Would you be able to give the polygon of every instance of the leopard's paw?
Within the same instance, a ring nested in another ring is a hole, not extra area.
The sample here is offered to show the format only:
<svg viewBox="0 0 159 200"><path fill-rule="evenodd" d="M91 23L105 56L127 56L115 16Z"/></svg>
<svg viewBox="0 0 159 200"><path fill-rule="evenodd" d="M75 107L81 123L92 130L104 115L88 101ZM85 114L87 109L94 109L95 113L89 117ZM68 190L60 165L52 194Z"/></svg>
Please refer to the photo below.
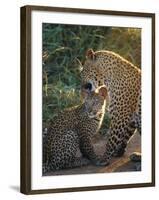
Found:
<svg viewBox="0 0 159 200"><path fill-rule="evenodd" d="M95 165L98 166L105 166L109 165L109 162L105 159L98 158L95 162Z"/></svg>
<svg viewBox="0 0 159 200"><path fill-rule="evenodd" d="M113 155L115 157L122 157L124 155L127 144L128 143L123 143L119 145L118 146Z"/></svg>
<svg viewBox="0 0 159 200"><path fill-rule="evenodd" d="M135 152L130 155L130 160L134 162L138 162L141 161L141 153L137 152Z"/></svg>
<svg viewBox="0 0 159 200"><path fill-rule="evenodd" d="M120 149L116 151L115 151L113 155L113 157L122 157L124 155L125 151L125 149Z"/></svg>
<svg viewBox="0 0 159 200"><path fill-rule="evenodd" d="M141 162L136 162L135 165L135 170L137 171L141 171Z"/></svg>
<svg viewBox="0 0 159 200"><path fill-rule="evenodd" d="M84 166L88 165L92 162L86 158L81 158L81 165Z"/></svg>

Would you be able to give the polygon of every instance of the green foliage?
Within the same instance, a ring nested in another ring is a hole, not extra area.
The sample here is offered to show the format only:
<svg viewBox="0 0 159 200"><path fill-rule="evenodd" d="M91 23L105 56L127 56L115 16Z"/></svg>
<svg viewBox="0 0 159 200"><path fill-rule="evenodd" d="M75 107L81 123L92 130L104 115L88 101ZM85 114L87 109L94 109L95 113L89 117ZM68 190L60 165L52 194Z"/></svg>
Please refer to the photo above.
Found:
<svg viewBox="0 0 159 200"><path fill-rule="evenodd" d="M42 54L43 58L43 126L46 127L49 120L53 118L59 111L65 108L77 105L81 103L80 90L80 75L78 59L83 62L85 58L85 53L87 49L91 48L95 50L100 50L102 49L114 51L139 67L141 63L141 29L126 28L104 27L74 25L50 24L44 23L42 28L43 38L43 50ZM101 131L102 134L108 129L109 125L109 119L106 114L104 121Z"/></svg>

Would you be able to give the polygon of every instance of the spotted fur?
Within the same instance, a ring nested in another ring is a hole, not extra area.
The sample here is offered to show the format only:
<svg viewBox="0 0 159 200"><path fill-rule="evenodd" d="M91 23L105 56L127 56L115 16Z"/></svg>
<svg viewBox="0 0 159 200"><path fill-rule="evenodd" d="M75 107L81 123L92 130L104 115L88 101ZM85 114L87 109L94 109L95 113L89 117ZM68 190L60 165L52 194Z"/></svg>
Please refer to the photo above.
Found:
<svg viewBox="0 0 159 200"><path fill-rule="evenodd" d="M87 53L85 62L83 66L83 70L81 71L82 85L82 91L94 91L100 86L105 85L108 91L109 101L109 110L111 118L111 123L108 135L108 140L105 151L103 159L108 165L110 160L113 155L121 155L124 153L127 143L137 128L141 134L141 70L126 60L122 57L115 53L110 51L103 51L105 50L95 52L90 49Z"/></svg>
<svg viewBox="0 0 159 200"><path fill-rule="evenodd" d="M107 93L105 88L100 88L98 93L93 92L89 93L85 99L83 104L66 110L60 113L51 123L47 134L44 138L43 149L43 172L60 169L67 168L71 168L79 166L86 165L90 162L94 164L100 163L99 162L100 157L96 155L92 143L92 138L98 131L102 123L105 111ZM78 148L80 148L82 155L86 158L76 158L76 153Z"/></svg>

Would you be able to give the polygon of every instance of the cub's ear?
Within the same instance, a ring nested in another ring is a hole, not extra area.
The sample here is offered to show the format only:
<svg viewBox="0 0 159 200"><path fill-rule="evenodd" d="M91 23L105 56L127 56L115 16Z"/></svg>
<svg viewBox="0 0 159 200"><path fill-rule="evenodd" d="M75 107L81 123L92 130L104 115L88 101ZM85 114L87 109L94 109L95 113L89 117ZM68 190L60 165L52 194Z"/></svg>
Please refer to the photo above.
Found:
<svg viewBox="0 0 159 200"><path fill-rule="evenodd" d="M99 88L99 94L105 98L105 100L108 94L107 90L105 86L103 86Z"/></svg>
<svg viewBox="0 0 159 200"><path fill-rule="evenodd" d="M96 56L95 55L95 51L94 53L93 49L88 49L86 53L86 58L88 58L92 60L95 60Z"/></svg>

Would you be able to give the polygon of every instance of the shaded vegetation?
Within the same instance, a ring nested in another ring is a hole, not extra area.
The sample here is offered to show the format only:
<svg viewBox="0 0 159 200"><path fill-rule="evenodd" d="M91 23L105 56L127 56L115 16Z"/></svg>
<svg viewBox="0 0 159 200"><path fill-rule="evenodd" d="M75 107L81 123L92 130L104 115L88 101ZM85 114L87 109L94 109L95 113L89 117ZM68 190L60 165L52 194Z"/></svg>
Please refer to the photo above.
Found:
<svg viewBox="0 0 159 200"><path fill-rule="evenodd" d="M67 107L73 106L78 104L81 102L80 93L80 76L78 59L82 62L85 58L85 53L87 49L91 48L95 50L102 50L100 49L110 50L120 54L122 56L137 66L141 66L141 30L132 28L122 28L87 26L65 25L54 24L50 24L44 23L42 31L43 31L43 50L42 54L43 58L43 127L47 127L48 121L56 115L58 111L62 110ZM103 133L109 126L109 119L106 114L104 121L101 131Z"/></svg>

